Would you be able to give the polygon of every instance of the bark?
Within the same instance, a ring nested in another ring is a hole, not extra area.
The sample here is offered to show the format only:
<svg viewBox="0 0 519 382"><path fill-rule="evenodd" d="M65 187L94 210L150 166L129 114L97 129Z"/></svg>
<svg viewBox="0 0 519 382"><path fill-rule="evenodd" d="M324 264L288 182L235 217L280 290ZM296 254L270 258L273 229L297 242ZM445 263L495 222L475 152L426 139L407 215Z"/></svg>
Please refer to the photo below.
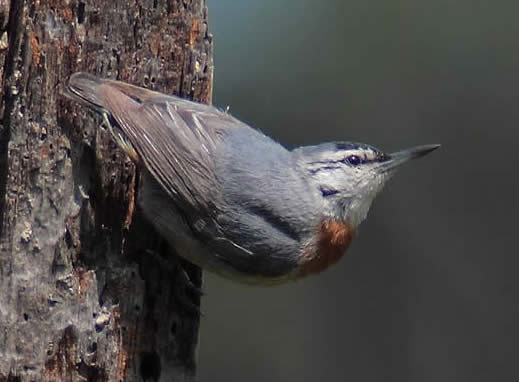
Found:
<svg viewBox="0 0 519 382"><path fill-rule="evenodd" d="M182 268L197 286L201 287L201 271L193 265L181 262L145 221L135 203L135 193L138 176L134 165L99 126L101 119L61 96L60 91L72 72L83 71L210 103L212 87L212 42L207 26L207 13L204 0L93 0L89 1L67 0L0 0L0 118L0 381L170 381L195 379L199 296L185 287Z"/></svg>

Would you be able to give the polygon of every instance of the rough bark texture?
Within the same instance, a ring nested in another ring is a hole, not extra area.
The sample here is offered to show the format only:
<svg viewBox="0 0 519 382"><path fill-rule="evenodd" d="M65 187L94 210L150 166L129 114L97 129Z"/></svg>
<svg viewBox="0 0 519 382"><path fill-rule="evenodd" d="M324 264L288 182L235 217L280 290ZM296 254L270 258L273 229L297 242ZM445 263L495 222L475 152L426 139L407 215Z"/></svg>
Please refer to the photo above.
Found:
<svg viewBox="0 0 519 382"><path fill-rule="evenodd" d="M195 375L199 296L184 287L180 269L186 269L192 281L201 286L201 271L194 266L180 262L144 220L135 204L135 186L138 180L134 165L114 144L107 133L98 128L100 119L61 96L60 91L71 73L79 70L210 103L212 84L212 40L208 33L205 0L93 0L89 1L65 0L0 0L0 93L0 381L162 381L191 380Z"/></svg>

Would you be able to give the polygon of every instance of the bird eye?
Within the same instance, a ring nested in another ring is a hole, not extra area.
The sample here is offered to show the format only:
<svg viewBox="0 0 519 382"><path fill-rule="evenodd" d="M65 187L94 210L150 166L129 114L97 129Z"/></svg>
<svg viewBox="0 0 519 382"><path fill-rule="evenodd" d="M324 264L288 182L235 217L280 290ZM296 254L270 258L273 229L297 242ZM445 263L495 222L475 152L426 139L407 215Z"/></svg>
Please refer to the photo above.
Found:
<svg viewBox="0 0 519 382"><path fill-rule="evenodd" d="M359 165L361 162L361 160L359 156L355 155L351 155L347 157L346 158L347 162L352 165L355 166Z"/></svg>

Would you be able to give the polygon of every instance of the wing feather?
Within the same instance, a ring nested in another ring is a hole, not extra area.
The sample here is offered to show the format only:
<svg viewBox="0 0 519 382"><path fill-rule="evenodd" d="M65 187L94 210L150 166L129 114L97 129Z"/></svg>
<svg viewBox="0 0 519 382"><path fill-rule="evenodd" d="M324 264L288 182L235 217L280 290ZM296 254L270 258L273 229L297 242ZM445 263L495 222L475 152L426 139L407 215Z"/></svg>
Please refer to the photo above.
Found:
<svg viewBox="0 0 519 382"><path fill-rule="evenodd" d="M93 108L114 121L113 128L121 131L112 132L115 138L124 149L130 146L146 169L183 214L192 231L212 249L217 257L242 272L252 274L260 271L265 275L277 275L293 265L289 258L280 260L280 265L271 261L264 262L264 256L273 257L269 252L259 256L248 248L250 243L243 242L236 238L234 242L223 232L218 222L230 212L218 209L228 201L222 200L221 189L215 174L214 159L225 136L232 129L249 129L249 127L225 112L211 106L193 102L151 91L120 82L100 79L84 73L79 73L72 76L69 81L69 96ZM124 137L122 142L117 133ZM272 264L277 265L270 270Z"/></svg>
<svg viewBox="0 0 519 382"><path fill-rule="evenodd" d="M225 131L231 128L242 128L246 125L226 113L208 105L192 102L173 96L168 96L124 83L110 80L100 80L89 75L71 77L69 88L75 95L92 103L103 112L108 112L138 154L141 161L167 194L185 207L202 216L208 213L214 214L215 201L218 197L213 163L214 153Z"/></svg>

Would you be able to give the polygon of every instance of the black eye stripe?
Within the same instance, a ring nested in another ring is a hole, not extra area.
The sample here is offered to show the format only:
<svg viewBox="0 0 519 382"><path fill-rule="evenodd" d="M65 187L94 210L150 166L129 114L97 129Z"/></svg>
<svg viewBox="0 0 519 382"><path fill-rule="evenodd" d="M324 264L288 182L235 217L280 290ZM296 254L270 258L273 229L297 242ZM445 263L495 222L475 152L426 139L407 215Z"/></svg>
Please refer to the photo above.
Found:
<svg viewBox="0 0 519 382"><path fill-rule="evenodd" d="M357 155L349 155L343 160L347 163L351 165L356 166L366 162L366 159L361 157Z"/></svg>
<svg viewBox="0 0 519 382"><path fill-rule="evenodd" d="M318 166L317 167L309 170L310 173L314 174L320 171L325 170L333 170L341 168L335 164L341 163L345 164L349 166L356 166L369 163L384 162L390 159L388 155L382 152L378 151L372 151L374 152L366 153L358 152L352 153L344 152L342 159L338 159L320 160L308 162L308 165Z"/></svg>
<svg viewBox="0 0 519 382"><path fill-rule="evenodd" d="M315 174L319 172L324 170L329 171L338 169L342 168L340 166L326 165L328 166L323 166L318 168L310 169L309 172L311 174ZM313 163L317 163L319 162L315 162Z"/></svg>
<svg viewBox="0 0 519 382"><path fill-rule="evenodd" d="M353 154L347 155L339 161L349 165L356 166L367 163L382 162L386 161L391 158L387 155L380 152L376 152L374 157L369 157L366 155L361 155Z"/></svg>

